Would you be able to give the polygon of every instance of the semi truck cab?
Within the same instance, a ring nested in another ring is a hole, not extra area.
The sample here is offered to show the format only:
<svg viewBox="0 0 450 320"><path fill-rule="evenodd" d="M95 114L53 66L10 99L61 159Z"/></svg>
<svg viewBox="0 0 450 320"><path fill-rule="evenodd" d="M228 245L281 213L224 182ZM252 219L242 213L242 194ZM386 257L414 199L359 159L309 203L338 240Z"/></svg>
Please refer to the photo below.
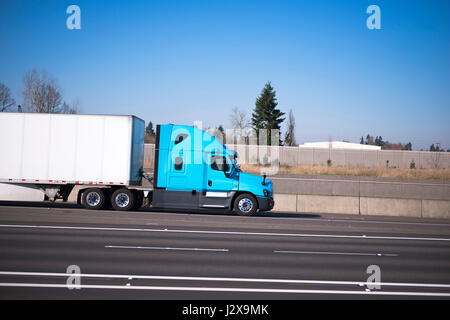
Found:
<svg viewBox="0 0 450 320"><path fill-rule="evenodd" d="M162 208L196 209L201 208L234 210L237 214L247 216L253 215L258 211L265 211L270 210L274 207L272 182L264 177L242 172L237 163L238 154L232 150L228 149L220 140L206 132L195 127L180 125L166 124L157 126L155 152L154 177L154 189L151 195L152 207Z"/></svg>

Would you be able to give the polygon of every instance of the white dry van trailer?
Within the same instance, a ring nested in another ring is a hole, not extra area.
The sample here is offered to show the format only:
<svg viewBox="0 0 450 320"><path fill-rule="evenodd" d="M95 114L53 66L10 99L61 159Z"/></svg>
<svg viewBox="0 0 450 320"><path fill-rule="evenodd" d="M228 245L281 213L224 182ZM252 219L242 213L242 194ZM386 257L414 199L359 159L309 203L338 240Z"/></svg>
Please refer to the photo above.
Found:
<svg viewBox="0 0 450 320"><path fill-rule="evenodd" d="M38 201L62 199L66 202L75 185L82 185L77 195L78 202L91 209L100 209L111 205L118 210L128 210L141 206L144 196L144 192L129 187L141 185L143 165L145 122L134 116L100 115L81 115L22 113L9 113L1 112L0 117L0 200L13 201Z"/></svg>

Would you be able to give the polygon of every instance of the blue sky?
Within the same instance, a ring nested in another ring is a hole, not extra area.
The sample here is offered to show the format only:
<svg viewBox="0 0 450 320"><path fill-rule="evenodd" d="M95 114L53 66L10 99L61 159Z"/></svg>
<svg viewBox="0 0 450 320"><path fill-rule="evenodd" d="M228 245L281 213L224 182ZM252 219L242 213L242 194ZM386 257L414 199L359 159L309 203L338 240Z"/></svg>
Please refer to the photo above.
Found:
<svg viewBox="0 0 450 320"><path fill-rule="evenodd" d="M256 98L268 80L276 89L280 109L287 113L291 108L296 118L298 142L326 141L330 138L358 142L362 134L380 135L392 142L412 142L414 149L426 148L439 141L443 147L450 148L450 1L443 0L417 1L333 1L329 0L291 1L100 1L7 1L0 1L0 81L10 87L17 102L22 103L22 78L24 73L34 67L44 69L58 79L66 101L80 100L83 113L134 114L153 123L169 123L192 124L194 120L202 120L205 126L229 125L229 115L234 105L251 113ZM76 3L81 9L81 30L67 30L66 25L66 7ZM381 30L369 30L366 26L366 8L373 3L381 8Z"/></svg>

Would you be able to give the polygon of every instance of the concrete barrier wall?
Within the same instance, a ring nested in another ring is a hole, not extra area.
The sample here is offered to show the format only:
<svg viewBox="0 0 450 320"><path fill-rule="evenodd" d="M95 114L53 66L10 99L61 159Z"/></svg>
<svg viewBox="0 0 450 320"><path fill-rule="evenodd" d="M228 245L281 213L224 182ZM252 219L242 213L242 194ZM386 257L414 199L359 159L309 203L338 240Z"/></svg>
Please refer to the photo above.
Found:
<svg viewBox="0 0 450 320"><path fill-rule="evenodd" d="M450 201L427 200L422 200L422 217L427 218L450 218Z"/></svg>
<svg viewBox="0 0 450 320"><path fill-rule="evenodd" d="M439 181L407 181L399 179L399 181L386 181L389 179L372 178L372 180L361 180L363 177L338 177L330 178L322 176L312 176L308 178L288 177L278 177L271 178L274 183L274 189L275 211L285 212L349 214L436 218L450 219L450 184Z"/></svg>
<svg viewBox="0 0 450 320"><path fill-rule="evenodd" d="M437 180L426 181L422 180L393 179L379 178L340 176L320 176L316 175L306 176L279 176L270 177L274 185L274 192L281 194L325 195L334 196L371 197L380 198L396 198L426 200L443 200L450 201L450 182L444 182Z"/></svg>
<svg viewBox="0 0 450 320"><path fill-rule="evenodd" d="M327 162L330 158L332 166L363 167L387 167L410 168L411 163L414 162L416 168L427 168L431 169L442 168L450 168L450 152L405 151L399 151L381 150L377 151L357 150L325 149L290 147L273 147L249 145L228 145L229 148L238 152L240 163L256 163L258 156L261 163L266 159L270 162L275 161L284 166L307 165L327 165ZM144 164L147 169L153 167L155 144L145 144L144 153Z"/></svg>
<svg viewBox="0 0 450 320"><path fill-rule="evenodd" d="M359 214L359 197L339 196L311 195L296 195L297 205L297 212L324 213L331 213L354 214Z"/></svg>
<svg viewBox="0 0 450 320"><path fill-rule="evenodd" d="M438 200L425 200L385 198L363 197L311 195L279 194L274 195L275 204L274 211L290 213L338 214L351 214L367 216L373 215L384 216L394 216L424 218L431 218L450 219L450 201Z"/></svg>
<svg viewBox="0 0 450 320"><path fill-rule="evenodd" d="M422 217L422 200L408 199L377 198L370 197L360 197L360 204L359 209L361 215L383 215L392 216L415 217Z"/></svg>

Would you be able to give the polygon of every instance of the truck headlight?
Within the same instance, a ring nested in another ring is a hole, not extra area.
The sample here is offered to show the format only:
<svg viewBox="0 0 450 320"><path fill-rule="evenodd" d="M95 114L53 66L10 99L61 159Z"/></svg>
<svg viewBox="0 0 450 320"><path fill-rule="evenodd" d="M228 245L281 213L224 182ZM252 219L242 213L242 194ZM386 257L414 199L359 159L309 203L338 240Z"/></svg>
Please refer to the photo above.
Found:
<svg viewBox="0 0 450 320"><path fill-rule="evenodd" d="M268 197L270 193L268 193L270 192L266 189L263 190L264 196Z"/></svg>

